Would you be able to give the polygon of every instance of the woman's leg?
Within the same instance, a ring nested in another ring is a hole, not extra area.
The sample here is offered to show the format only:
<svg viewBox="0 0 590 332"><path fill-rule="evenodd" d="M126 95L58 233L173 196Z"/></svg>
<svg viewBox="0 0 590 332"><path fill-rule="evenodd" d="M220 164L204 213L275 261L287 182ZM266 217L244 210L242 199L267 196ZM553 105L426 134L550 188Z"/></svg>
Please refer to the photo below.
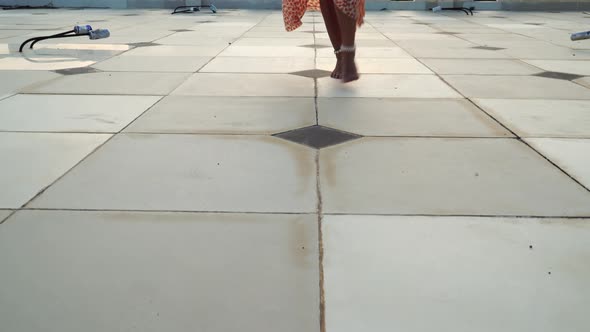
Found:
<svg viewBox="0 0 590 332"><path fill-rule="evenodd" d="M341 79L344 83L354 81L359 79L357 68L355 62L355 44L356 24L356 20L338 9L336 10L340 29L340 35L342 39L342 48L340 53L341 57L342 75Z"/></svg>
<svg viewBox="0 0 590 332"><path fill-rule="evenodd" d="M336 8L334 4L334 0L320 0L320 6L321 10L329 37L335 51L336 52L339 50L343 42L341 36L341 29L339 25ZM341 79L341 57L340 53L335 53L337 60L336 66L334 70L331 75L332 79L333 78Z"/></svg>

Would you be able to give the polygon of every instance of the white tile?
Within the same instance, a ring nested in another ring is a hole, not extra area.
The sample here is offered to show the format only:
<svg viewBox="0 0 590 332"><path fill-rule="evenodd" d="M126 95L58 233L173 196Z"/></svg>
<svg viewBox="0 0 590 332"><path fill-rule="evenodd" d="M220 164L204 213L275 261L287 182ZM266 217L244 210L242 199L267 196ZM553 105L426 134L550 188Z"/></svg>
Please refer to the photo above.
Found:
<svg viewBox="0 0 590 332"><path fill-rule="evenodd" d="M49 81L61 77L61 75L55 73L44 71L1 71L2 78L0 81L0 95L6 95L18 92L18 91L31 85Z"/></svg>
<svg viewBox="0 0 590 332"><path fill-rule="evenodd" d="M102 72L95 73L66 76L53 81L24 89L23 91L29 93L74 94L109 94L132 95L165 95L169 93L177 87L188 78L191 74L181 73L158 73L136 72Z"/></svg>
<svg viewBox="0 0 590 332"><path fill-rule="evenodd" d="M584 263L590 253L590 220L433 217L325 216L323 224L324 266L324 282L326 298L326 330L343 332L364 331L384 332L397 330L408 332L439 331L503 331L510 332L533 331L580 331L590 324L586 309L590 304L590 289L586 285L590 275L590 266Z"/></svg>
<svg viewBox="0 0 590 332"><path fill-rule="evenodd" d="M192 76L171 94L176 95L209 96L278 96L301 97L310 97L314 95L314 83L313 79L294 75L284 74L239 74L217 73L197 73Z"/></svg>
<svg viewBox="0 0 590 332"><path fill-rule="evenodd" d="M364 138L356 141L320 150L320 163L323 210L327 213L473 215L581 216L590 216L590 193L576 183L523 143L513 139L460 139Z"/></svg>
<svg viewBox="0 0 590 332"><path fill-rule="evenodd" d="M436 73L441 74L490 75L531 75L541 72L543 71L539 69L516 60L488 59L420 59L423 63Z"/></svg>
<svg viewBox="0 0 590 332"><path fill-rule="evenodd" d="M310 126L316 123L315 105L313 98L247 97L226 98L210 97L178 96L170 96L161 101L132 124L126 131L131 132L189 133L237 134L241 133L258 134L272 134L303 127Z"/></svg>
<svg viewBox="0 0 590 332"><path fill-rule="evenodd" d="M133 135L129 134L116 137L50 188L32 203L33 207L144 210L259 212L314 212L316 207L316 175L313 150L274 137L262 136L150 135Z"/></svg>
<svg viewBox="0 0 590 332"><path fill-rule="evenodd" d="M198 72L242 73L287 73L315 69L314 58L302 58L290 57L276 58L254 57L217 57Z"/></svg>
<svg viewBox="0 0 590 332"><path fill-rule="evenodd" d="M22 57L8 56L10 57L0 58L0 70L57 70L69 68L75 68L89 66L95 63L95 61L85 60L80 60L76 58L68 57L44 56Z"/></svg>
<svg viewBox="0 0 590 332"><path fill-rule="evenodd" d="M359 47L356 52L355 56L357 59L364 58L411 58L413 57L401 48L395 46L393 47ZM317 58L335 58L333 47L326 43L327 48L317 49Z"/></svg>
<svg viewBox="0 0 590 332"><path fill-rule="evenodd" d="M432 74L434 73L415 59L376 58L358 58L356 61L359 73L376 74ZM317 68L330 71L334 69L336 62L336 58L317 58Z"/></svg>
<svg viewBox="0 0 590 332"><path fill-rule="evenodd" d="M234 46L289 46L314 45L314 39L312 35L307 36L303 36L296 38L241 38L237 41L231 44Z"/></svg>
<svg viewBox="0 0 590 332"><path fill-rule="evenodd" d="M110 137L110 135L98 134L51 134L29 133L0 133L0 164L2 168L0 175L0 208L18 208L34 197L38 193L57 179Z"/></svg>
<svg viewBox="0 0 590 332"><path fill-rule="evenodd" d="M148 96L101 96L79 95L16 95L10 98L0 101L0 131L34 131L57 132L118 132L160 99L160 97Z"/></svg>
<svg viewBox="0 0 590 332"><path fill-rule="evenodd" d="M136 48L122 54L122 56L163 56L172 57L176 56L181 57L192 57L215 56L229 45L209 46L199 46L159 45L158 46L142 47Z"/></svg>
<svg viewBox="0 0 590 332"><path fill-rule="evenodd" d="M442 45L435 47L431 45L425 44L421 46L404 47L405 50L413 56L419 58L454 58L463 59L461 58L470 59L504 59L511 57L499 51L492 50L478 49L470 47L446 47Z"/></svg>
<svg viewBox="0 0 590 332"><path fill-rule="evenodd" d="M590 139L565 139L543 138L529 138L525 140L531 144L534 148L561 168L588 188L590 188Z"/></svg>
<svg viewBox="0 0 590 332"><path fill-rule="evenodd" d="M569 81L549 78L526 76L487 76L465 75L446 75L442 78L451 85L468 97L496 99L590 99L590 90Z"/></svg>
<svg viewBox="0 0 590 332"><path fill-rule="evenodd" d="M32 211L21 211L0 226L0 261L7 267L0 275L0 317L4 328L13 331L33 331L42 326L44 331L81 331L96 332L108 330L175 331L314 331L319 325L319 286L317 231L317 217L312 215L253 215L156 213Z"/></svg>
<svg viewBox="0 0 590 332"><path fill-rule="evenodd" d="M343 84L338 80L330 78L323 78L318 80L318 92L320 97L345 97L402 98L458 98L462 97L450 87L437 77L433 75L374 75L366 74L361 76L358 81Z"/></svg>
<svg viewBox="0 0 590 332"><path fill-rule="evenodd" d="M8 210L0 210L0 223L12 213L12 211Z"/></svg>
<svg viewBox="0 0 590 332"><path fill-rule="evenodd" d="M232 45L219 54L220 57L268 57L272 58L281 57L314 58L315 54L314 49L304 47L292 46L240 46Z"/></svg>
<svg viewBox="0 0 590 332"><path fill-rule="evenodd" d="M523 60L523 61L547 71L562 72L580 75L590 76L590 60L527 60Z"/></svg>
<svg viewBox="0 0 590 332"><path fill-rule="evenodd" d="M211 60L211 57L195 56L117 56L93 66L95 68L106 71L135 72L135 71L144 72L196 72Z"/></svg>
<svg viewBox="0 0 590 332"><path fill-rule="evenodd" d="M477 104L496 119L515 132L520 136L525 137L571 137L590 138L590 101L582 100L546 100L542 99L536 100L496 99L473 99Z"/></svg>
<svg viewBox="0 0 590 332"><path fill-rule="evenodd" d="M578 79L574 80L576 83L586 87L589 89L590 89L590 77L585 77Z"/></svg>
<svg viewBox="0 0 590 332"><path fill-rule="evenodd" d="M510 136L509 132L504 129L483 112L466 100L460 99L384 99L362 98L318 98L318 118L321 125L367 136L445 136L468 137L495 137Z"/></svg>

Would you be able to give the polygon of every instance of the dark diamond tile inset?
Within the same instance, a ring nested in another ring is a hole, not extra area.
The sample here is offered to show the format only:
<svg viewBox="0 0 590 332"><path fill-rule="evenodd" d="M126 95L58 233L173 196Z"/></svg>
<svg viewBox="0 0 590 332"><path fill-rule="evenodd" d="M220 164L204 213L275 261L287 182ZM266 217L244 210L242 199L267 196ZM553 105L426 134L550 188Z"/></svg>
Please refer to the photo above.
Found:
<svg viewBox="0 0 590 332"><path fill-rule="evenodd" d="M492 18L506 18L508 17L502 16L489 16Z"/></svg>
<svg viewBox="0 0 590 332"><path fill-rule="evenodd" d="M273 136L317 149L323 148L339 144L356 139L363 137L362 136L342 131L327 127L316 125L312 126L306 127L285 132L273 135Z"/></svg>
<svg viewBox="0 0 590 332"><path fill-rule="evenodd" d="M64 75L72 75L85 74L92 73L101 72L100 70L90 67L81 67L77 68L72 68L57 70L53 71L56 73Z"/></svg>
<svg viewBox="0 0 590 332"><path fill-rule="evenodd" d="M319 78L328 77L331 75L331 72L323 70L313 69L314 70L309 70L294 72L288 74L294 75L311 78L315 78L315 79Z"/></svg>
<svg viewBox="0 0 590 332"><path fill-rule="evenodd" d="M133 13L131 14L124 14L121 16L129 16L127 17L132 16L139 16L139 14Z"/></svg>
<svg viewBox="0 0 590 332"><path fill-rule="evenodd" d="M546 23L526 23L524 24L531 25L535 25L538 26L543 25Z"/></svg>
<svg viewBox="0 0 590 332"><path fill-rule="evenodd" d="M547 71L532 75L534 76L548 78L564 80L566 80L570 81L584 77L583 75L569 74L571 73L556 72Z"/></svg>
<svg viewBox="0 0 590 332"><path fill-rule="evenodd" d="M317 49L328 48L331 46L321 45L315 45L311 44L309 45L301 45L298 47L303 47Z"/></svg>
<svg viewBox="0 0 590 332"><path fill-rule="evenodd" d="M156 43L150 42L139 42L135 43L130 43L127 45L134 47L147 47L153 46L157 46L161 45Z"/></svg>
<svg viewBox="0 0 590 332"><path fill-rule="evenodd" d="M452 32L443 31L441 32L436 32L437 34L452 35L456 35L460 33Z"/></svg>
<svg viewBox="0 0 590 332"><path fill-rule="evenodd" d="M484 46L475 46L477 47L473 47L473 49L488 50L495 51L500 50L504 50L505 48L494 47Z"/></svg>
<svg viewBox="0 0 590 332"><path fill-rule="evenodd" d="M169 31L180 32L191 32L195 30L185 29L173 29L175 30L171 30Z"/></svg>
<svg viewBox="0 0 590 332"><path fill-rule="evenodd" d="M109 20L104 20L99 19L95 20L88 20L88 22L93 23L102 22L106 22Z"/></svg>

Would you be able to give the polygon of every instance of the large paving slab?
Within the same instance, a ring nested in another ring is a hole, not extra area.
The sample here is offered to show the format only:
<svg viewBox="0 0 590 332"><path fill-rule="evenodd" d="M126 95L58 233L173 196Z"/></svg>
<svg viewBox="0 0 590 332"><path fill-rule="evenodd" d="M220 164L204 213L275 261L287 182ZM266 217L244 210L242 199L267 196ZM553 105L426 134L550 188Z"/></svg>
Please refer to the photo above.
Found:
<svg viewBox="0 0 590 332"><path fill-rule="evenodd" d="M4 58L0 58L0 70L20 70L24 71L37 70L42 70L46 71L51 70L56 70L89 66L95 63L95 61L85 60L80 60L76 58L53 56L33 56L29 57L9 56Z"/></svg>
<svg viewBox="0 0 590 332"><path fill-rule="evenodd" d="M180 46L182 45L157 45L146 47L142 47L136 48L122 54L122 56L154 56L161 57L159 56L174 57L208 57L215 56L228 46L225 44L216 46L212 45Z"/></svg>
<svg viewBox="0 0 590 332"><path fill-rule="evenodd" d="M252 57L217 57L201 69L200 72L221 73L287 73L315 69L315 63L313 58L307 58L285 57L278 58Z"/></svg>
<svg viewBox="0 0 590 332"><path fill-rule="evenodd" d="M12 213L12 211L8 210L0 210L0 223Z"/></svg>
<svg viewBox="0 0 590 332"><path fill-rule="evenodd" d="M588 188L590 188L590 139L565 139L543 138L530 138L525 140L531 144L534 148L555 163L565 171Z"/></svg>
<svg viewBox="0 0 590 332"><path fill-rule="evenodd" d="M363 48L359 47L356 52L355 56L360 62L360 59L367 58L375 59L380 58L394 58L411 59L412 57L405 51L401 48L394 45L387 47L367 47ZM330 43L327 43L325 48L318 49L316 54L317 58L334 58L334 51Z"/></svg>
<svg viewBox="0 0 590 332"><path fill-rule="evenodd" d="M514 139L445 139L405 138L365 138L348 143L325 149L320 152L320 168L323 208L325 213L364 214L492 215L567 216L590 216L590 193L524 144Z"/></svg>
<svg viewBox="0 0 590 332"><path fill-rule="evenodd" d="M433 71L442 75L453 74L476 75L531 75L544 71L517 60L499 59L421 59L421 61Z"/></svg>
<svg viewBox="0 0 590 332"><path fill-rule="evenodd" d="M490 76L468 75L446 75L442 77L452 86L467 97L484 98L509 99L590 99L590 90L574 83L564 80L550 78L527 76Z"/></svg>
<svg viewBox="0 0 590 332"><path fill-rule="evenodd" d="M562 72L580 75L590 76L590 61L586 60L523 60L532 65L543 69L543 70L555 72Z"/></svg>
<svg viewBox="0 0 590 332"><path fill-rule="evenodd" d="M192 73L197 71L210 61L213 57L197 56L117 56L93 66L95 68L106 71L131 72L185 72Z"/></svg>
<svg viewBox="0 0 590 332"><path fill-rule="evenodd" d="M373 75L367 74L362 76L360 80L344 85L340 82L329 77L318 80L318 97L359 97L382 98L458 98L462 97L458 93L436 76L432 75Z"/></svg>
<svg viewBox="0 0 590 332"><path fill-rule="evenodd" d="M254 136L152 135L129 134L117 136L37 198L30 206L49 208L147 210L257 212L313 212L316 208L316 175L313 150L269 136Z"/></svg>
<svg viewBox="0 0 590 332"><path fill-rule="evenodd" d="M313 98L261 97L223 97L169 96L158 103L133 123L126 131L133 132L180 133L252 134L272 134L302 127L312 126L316 123L315 103Z"/></svg>
<svg viewBox="0 0 590 332"><path fill-rule="evenodd" d="M396 330L408 332L441 331L505 331L510 332L533 331L562 331L573 332L583 330L590 324L586 309L590 303L590 288L586 285L590 275L590 266L585 263L590 252L590 220L550 219L428 217L325 216L323 220L324 284L326 303L326 330L343 332L366 331L383 332Z"/></svg>
<svg viewBox="0 0 590 332"><path fill-rule="evenodd" d="M118 132L158 101L162 97L146 96L103 96L81 95L17 95L0 101L0 131L31 131L54 132Z"/></svg>
<svg viewBox="0 0 590 332"><path fill-rule="evenodd" d="M272 58L281 57L314 58L315 53L313 49L294 46L236 46L232 45L219 54L220 57L270 57Z"/></svg>
<svg viewBox="0 0 590 332"><path fill-rule="evenodd" d="M50 332L124 330L159 331L316 331L319 327L319 287L317 229L317 217L313 215L254 215L101 212L21 211L0 226L0 261L4 267L0 277L0 318L4 329L15 332L41 330Z"/></svg>
<svg viewBox="0 0 590 332"><path fill-rule="evenodd" d="M167 95L188 78L191 76L187 73L158 73L136 72L101 72L66 76L47 83L23 89L23 92L41 94L102 94L125 95Z"/></svg>
<svg viewBox="0 0 590 332"><path fill-rule="evenodd" d="M318 98L318 114L319 124L330 127L367 136L444 136L467 137L502 137L512 135L483 112L468 101L461 99L401 99L347 98Z"/></svg>
<svg viewBox="0 0 590 332"><path fill-rule="evenodd" d="M36 83L45 82L61 77L61 75L52 72L42 71L14 71L1 71L2 79L0 79L0 99L5 96L15 93L28 86Z"/></svg>
<svg viewBox="0 0 590 332"><path fill-rule="evenodd" d="M492 116L520 136L525 137L571 137L590 138L590 101L586 100L549 100L545 99L531 100L499 99L473 99L476 103Z"/></svg>
<svg viewBox="0 0 590 332"><path fill-rule="evenodd" d="M414 59L379 58L360 58L356 61L359 73L364 74L364 73L371 74L432 74L434 73L421 63ZM335 68L336 60L335 56L330 58L317 58L317 68L319 69L332 71Z"/></svg>
<svg viewBox="0 0 590 332"><path fill-rule="evenodd" d="M56 180L111 136L104 134L56 134L34 133L0 133L0 163L2 170L0 177L0 208L18 208L30 200L38 193Z"/></svg>
<svg viewBox="0 0 590 332"><path fill-rule="evenodd" d="M249 96L272 97L310 97L314 96L314 83L312 79L295 75L281 74L241 74L219 73L198 73L193 75L184 83L173 92L172 95L197 96L241 96L245 97Z"/></svg>

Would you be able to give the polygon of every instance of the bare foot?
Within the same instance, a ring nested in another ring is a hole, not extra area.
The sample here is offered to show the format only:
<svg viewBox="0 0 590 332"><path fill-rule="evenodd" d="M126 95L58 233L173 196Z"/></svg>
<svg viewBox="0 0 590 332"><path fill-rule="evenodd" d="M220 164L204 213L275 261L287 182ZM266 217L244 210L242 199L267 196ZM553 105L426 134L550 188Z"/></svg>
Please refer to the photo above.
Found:
<svg viewBox="0 0 590 332"><path fill-rule="evenodd" d="M340 53L336 53L336 56L337 60L335 69L333 71L330 76L331 77L335 79L340 79L342 78L341 59L342 57Z"/></svg>
<svg viewBox="0 0 590 332"><path fill-rule="evenodd" d="M358 80L359 76L355 62L355 52L341 52L341 64L342 72L341 79L343 83L346 83Z"/></svg>

